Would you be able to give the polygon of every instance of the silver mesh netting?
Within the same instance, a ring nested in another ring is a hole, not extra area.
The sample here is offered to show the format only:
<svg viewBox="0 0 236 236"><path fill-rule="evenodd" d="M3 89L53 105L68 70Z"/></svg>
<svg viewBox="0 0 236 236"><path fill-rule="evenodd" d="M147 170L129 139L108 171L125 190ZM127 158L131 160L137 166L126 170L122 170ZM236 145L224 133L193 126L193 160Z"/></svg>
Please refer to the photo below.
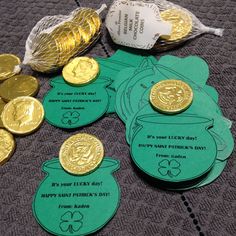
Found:
<svg viewBox="0 0 236 236"><path fill-rule="evenodd" d="M90 8L79 8L70 13L68 16L63 15L47 16L41 19L33 28L26 42L26 49L23 64L27 64L31 66L32 69L41 72L50 72L55 70L68 63L71 58L82 53L97 40L100 34L101 24L101 20L99 16L100 12L106 8L106 4L103 4L100 9L96 11Z"/></svg>

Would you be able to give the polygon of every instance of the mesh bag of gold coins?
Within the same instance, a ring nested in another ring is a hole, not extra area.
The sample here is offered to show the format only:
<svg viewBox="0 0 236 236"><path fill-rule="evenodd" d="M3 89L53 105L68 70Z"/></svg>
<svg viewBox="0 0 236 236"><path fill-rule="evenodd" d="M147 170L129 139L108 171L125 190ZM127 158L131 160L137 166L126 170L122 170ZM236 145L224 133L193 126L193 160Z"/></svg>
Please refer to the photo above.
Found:
<svg viewBox="0 0 236 236"><path fill-rule="evenodd" d="M100 9L96 10L89 8L78 8L68 15L64 15L46 16L39 21L34 27L28 37L26 43L26 48L24 59L22 64L30 65L32 69L41 72L49 72L54 71L68 63L71 58L82 53L98 39L101 31L101 20L99 14L107 7L104 3Z"/></svg>
<svg viewBox="0 0 236 236"><path fill-rule="evenodd" d="M106 17L106 26L110 34L113 41L118 44L135 48L148 49L155 49L159 51L167 50L177 46L186 41L205 33L213 34L219 36L223 36L223 29L209 27L202 24L196 16L188 10L180 6L165 0L134 1L128 0L115 0L111 6Z"/></svg>

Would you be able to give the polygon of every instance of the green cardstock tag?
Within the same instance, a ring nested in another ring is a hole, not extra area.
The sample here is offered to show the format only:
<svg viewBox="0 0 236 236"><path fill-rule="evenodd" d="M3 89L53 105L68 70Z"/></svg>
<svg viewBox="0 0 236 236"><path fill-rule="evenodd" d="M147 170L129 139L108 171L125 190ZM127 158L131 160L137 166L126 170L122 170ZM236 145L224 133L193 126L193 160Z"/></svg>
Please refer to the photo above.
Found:
<svg viewBox="0 0 236 236"><path fill-rule="evenodd" d="M118 49L113 55L108 58L112 60L113 61L115 61L128 65L128 67L134 67L138 65L141 61L144 56L146 56L145 54L141 55L140 52L140 51L133 49L130 50L130 49L123 47L122 49Z"/></svg>
<svg viewBox="0 0 236 236"><path fill-rule="evenodd" d="M137 87L137 85L144 89L145 89L145 81L149 79L150 78L156 78L151 81L152 85L156 83L154 81L157 77L157 70L155 66L153 66L153 62L151 58L149 56L144 62L142 67L138 67L133 75L128 78L130 79L125 81L127 81L125 84L123 91L123 96L121 101L123 104L124 113L128 115L126 116L129 117L134 112L131 105L130 95L134 88L135 87ZM139 81L144 81L144 83L139 83ZM155 58L155 62L157 63L157 61ZM138 101L136 96L136 99L134 100Z"/></svg>
<svg viewBox="0 0 236 236"><path fill-rule="evenodd" d="M203 180L196 186L194 187L197 188L202 187L211 183L214 181L220 176L224 169L227 163L226 159L225 161L216 160L216 161L213 167L209 173L204 180Z"/></svg>
<svg viewBox="0 0 236 236"><path fill-rule="evenodd" d="M143 56L138 54L132 53L126 50L117 50L111 57L107 58L97 58L95 59L99 62L100 66L103 66L109 69L111 70L109 71L119 71L125 68L130 67L135 67L138 65L139 65L143 58ZM107 75L106 73L106 76L110 76L113 78L114 78L114 74L112 75L113 74Z"/></svg>
<svg viewBox="0 0 236 236"><path fill-rule="evenodd" d="M132 158L137 166L143 171L149 175L160 180L171 182L178 182L187 181L198 178L210 170L216 159L217 152L215 140L211 135L208 130L213 124L213 120L208 119L204 117L192 116L160 116L150 116L138 117L136 121L140 124L140 126L133 139L131 146L131 152Z"/></svg>
<svg viewBox="0 0 236 236"><path fill-rule="evenodd" d="M127 81L124 81L119 87L119 89L118 90L115 86L116 91L115 100L115 110L117 114L123 122L125 122L127 118L126 114L124 112L123 103L121 101L123 97L123 89L125 86L125 82ZM125 77L126 77L127 74L129 74L129 72L134 70L134 68L126 68L118 73L118 74L120 78Z"/></svg>
<svg viewBox="0 0 236 236"><path fill-rule="evenodd" d="M64 81L63 77L60 76L53 79L50 83L53 88L47 93L43 100L43 104L45 111L45 119L51 124L57 127L64 128L75 128L83 126L91 123L95 121L103 115L107 111L109 103L109 96L106 87L112 82L100 76L99 78L92 83L81 87L72 86L68 84Z"/></svg>
<svg viewBox="0 0 236 236"><path fill-rule="evenodd" d="M164 70L160 72L165 73L166 70L170 70L174 71L178 74L183 75L188 78L190 79L199 85L203 87L206 83L209 77L209 68L207 62L203 59L197 56L189 56L184 58L180 58L172 56L165 56L160 59L158 63L160 70L162 66ZM164 58L167 57L169 58Z"/></svg>
<svg viewBox="0 0 236 236"><path fill-rule="evenodd" d="M135 121L134 117L140 116L151 113L158 113L153 110L149 103L149 98L150 90L154 83L160 80L164 80L170 78L181 79L190 85L194 91L194 99L192 104L184 113L207 117L215 120L215 125L210 131L214 138L217 144L217 159L224 160L230 156L234 146L234 141L228 125L224 117L218 117L222 115L221 110L217 103L218 101L218 94L216 90L210 86L205 85L201 87L206 81L206 79L209 74L209 70L205 61L198 57L188 57L183 59L172 56L165 56L160 58L157 64L154 61L152 66L147 69L155 71L153 74L144 74L147 68L140 68L138 73L134 76L134 71L132 75L130 75L127 70L123 75L121 70L121 74L124 81L118 89L118 95L116 101L116 106L120 108L118 114L121 116L125 117L126 127L126 138L128 143L131 143L133 134L137 127ZM196 72L191 78L190 76L196 69L192 63L195 63L197 68L201 73L196 75ZM137 77L139 73L144 75L144 76ZM147 105L147 109L141 109L146 105ZM166 63L169 67L164 66ZM186 64L189 66L185 68ZM175 68L177 72L173 70Z"/></svg>
<svg viewBox="0 0 236 236"><path fill-rule="evenodd" d="M137 120L140 117L146 117L144 116L151 117L164 117L162 118L169 117L175 120L175 117L179 117L187 115L188 116L199 116L214 120L214 125L209 131L215 140L217 147L217 159L223 161L227 159L233 151L234 145L234 140L230 128L228 120L221 116L221 114L213 113L207 113L207 107L206 110L200 107L195 107L197 108L192 107L182 113L171 116L166 115L159 113L152 108L149 103L134 115L132 119L128 119L126 123L126 139L128 143L131 143L134 136L141 126ZM198 105L201 106L201 104ZM197 115L196 112L194 112L197 111Z"/></svg>
<svg viewBox="0 0 236 236"><path fill-rule="evenodd" d="M126 121L126 132L128 135L132 126L131 123L134 117L140 111L139 116L149 112L156 112L151 106L149 100L149 96L152 85L156 80L156 76L150 76L144 81L140 80L136 82L132 89L129 94L130 98L128 106L130 106L134 111L132 115L130 115ZM209 86L203 86L205 87L195 90L194 88L194 99L192 105L184 112L190 113L199 114L197 115L205 116L210 114L215 115L221 114L221 111L215 100L217 95L217 93L214 89ZM150 107L142 111L142 108L146 105ZM126 136L128 143L130 143L130 137ZM201 105L204 104L204 106ZM149 83L149 88L148 86Z"/></svg>
<svg viewBox="0 0 236 236"><path fill-rule="evenodd" d="M234 147L234 139L231 132L228 122L228 120L223 117L219 117L219 118L214 117L214 127L211 129L210 130L211 135L213 136L217 144L217 151L218 149L217 155L217 159L221 161L228 159L233 151Z"/></svg>
<svg viewBox="0 0 236 236"><path fill-rule="evenodd" d="M140 94L149 87L150 90L153 84L161 80L171 78L180 79L186 82L190 83L199 90L201 89L201 85L205 84L206 81L209 75L209 69L207 63L202 59L198 57L192 56L184 58L180 58L173 56L168 55L160 58L159 62L152 56L144 58L138 67L125 70L120 72L117 76L114 82L115 88L117 90L116 101L116 110L121 119L125 121L134 113L142 107L143 102L142 97L140 100ZM196 74L196 69L201 72ZM217 93L213 95L217 95ZM195 73L194 75L191 74Z"/></svg>
<svg viewBox="0 0 236 236"><path fill-rule="evenodd" d="M97 62L98 61L100 68L100 76L105 77L111 78L111 81L113 81L113 79L118 72L123 69L129 67L129 65L115 61L112 61L108 59L110 58L103 59L105 58L96 58ZM111 84L107 87L107 91L109 95L109 106L107 110L107 113L111 113L115 112L115 91Z"/></svg>
<svg viewBox="0 0 236 236"><path fill-rule="evenodd" d="M114 113L115 111L115 94L116 94L113 88L111 88L107 87L107 91L109 96L109 105L107 110L106 113L111 114L109 113Z"/></svg>
<svg viewBox="0 0 236 236"><path fill-rule="evenodd" d="M202 93L215 103L215 105L217 112L222 113L218 106L216 102L211 97L208 93L209 92L202 89L203 81L205 83L208 76L209 72L208 66L205 61L198 57L191 56L186 58L182 58L182 59L171 56L164 56L159 60L157 64L153 63L152 66L153 71L156 71L155 75L152 76L148 75L143 78L139 78L137 79L134 77L127 82L123 93L124 97L123 100L124 106L128 112L129 110L128 116L136 112L140 109L144 101L141 95L146 91L145 97L146 96L145 100L149 100L149 93L152 86L157 82L162 80L171 79L179 79L184 81L190 85L197 93ZM195 71L197 67L201 73L195 76ZM165 63L170 67L163 66ZM214 90L212 87L211 91L213 94ZM217 91L214 95L217 96ZM185 68L186 64L188 66ZM196 68L195 67L196 63Z"/></svg>
<svg viewBox="0 0 236 236"><path fill-rule="evenodd" d="M135 81L135 83L130 83L126 84L126 89L123 94L124 94L124 99L123 97L124 103L123 107L128 107L125 109L131 111L128 116L130 116L135 113L139 110L145 105L149 103L149 99L150 91L153 85L154 84L159 81L157 78L164 80L167 79L160 76L149 76L149 77L139 79L139 80ZM209 87L211 86L198 87L191 81L186 82L193 88L195 97L193 98L198 100L196 101L201 104L204 100L205 105L207 108L211 108L209 112L215 112L222 115L221 110L215 100L217 93L214 88Z"/></svg>
<svg viewBox="0 0 236 236"><path fill-rule="evenodd" d="M220 176L224 169L227 163L227 161L222 161L216 160L213 166L209 172L202 178L196 183L193 184L188 186L189 187L176 187L178 188L172 187L167 187L167 189L177 191L184 191L195 188L199 188L209 184L213 182Z"/></svg>
<svg viewBox="0 0 236 236"><path fill-rule="evenodd" d="M115 54L108 58L96 58L100 66L100 76L109 77L113 82L115 78L117 74L117 73L123 69L130 67L136 67L142 60L143 56L136 54L133 51L132 53L127 50L117 50ZM110 99L109 106L107 112L107 113L111 113L115 112L115 90L113 84L111 83L107 88Z"/></svg>
<svg viewBox="0 0 236 236"><path fill-rule="evenodd" d="M115 90L117 91L116 93L115 106L116 112L122 120L123 121L125 122L130 114L128 110L126 109L125 104L125 100L124 102L125 96L124 92L127 83L132 80L136 80L150 76L155 74L155 70L152 69L154 68L149 65L152 64L152 60L156 60L156 59L152 57L147 57L149 58L143 58L143 59L139 66L135 68L127 68L119 72L114 82Z"/></svg>
<svg viewBox="0 0 236 236"><path fill-rule="evenodd" d="M34 215L38 223L46 230L51 233L56 235L67 236L75 235L77 236L90 234L102 228L115 214L118 208L120 200L120 188L112 173L119 169L119 161L109 158L104 158L99 168L87 175L79 176L69 174L63 170L57 158L44 162L42 169L47 174L45 178L41 183L36 192L32 206Z"/></svg>
<svg viewBox="0 0 236 236"><path fill-rule="evenodd" d="M128 82L132 78L138 74L141 73L143 73L143 70L145 70L151 67L152 67L153 63L157 63L157 61L154 57L150 56L151 57L143 57L139 64L138 64L134 67L132 67L126 68L126 73L122 72L124 71L122 69L119 74L117 74L114 81L112 85L113 85L116 91L118 90L120 85L124 82ZM123 74L120 74L121 73Z"/></svg>
<svg viewBox="0 0 236 236"><path fill-rule="evenodd" d="M219 95L215 88L211 86L207 85L204 85L203 90L204 88L205 92L216 102L214 103L217 103L218 105Z"/></svg>

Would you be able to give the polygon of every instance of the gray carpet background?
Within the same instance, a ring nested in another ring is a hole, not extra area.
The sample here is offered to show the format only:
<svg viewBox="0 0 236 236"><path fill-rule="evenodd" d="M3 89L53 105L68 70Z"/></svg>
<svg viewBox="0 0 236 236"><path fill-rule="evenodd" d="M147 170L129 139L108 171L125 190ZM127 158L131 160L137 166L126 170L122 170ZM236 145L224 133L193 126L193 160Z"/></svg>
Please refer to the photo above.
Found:
<svg viewBox="0 0 236 236"><path fill-rule="evenodd" d="M39 131L29 136L16 138L17 148L14 155L7 164L0 168L0 236L13 236L50 235L37 224L32 214L31 203L35 192L44 175L41 171L41 166L44 161L58 155L59 149L65 139L72 135L81 131L93 134L99 137L105 145L106 156L115 157L121 161L121 168L115 175L121 187L122 196L120 206L116 215L105 227L94 235L105 236L141 236L145 235L176 236L236 236L236 158L234 152L223 173L215 182L208 186L195 190L179 193L164 191L144 180L138 174L131 163L128 146L125 140L125 127L116 115L109 115L87 127L70 132L54 127L45 122ZM184 57L190 55L197 55L209 62L210 76L208 83L216 88L220 95L219 102L225 116L233 121L232 131L234 136L236 131L235 121L236 115L236 90L235 86L236 72L236 0L174 0L174 2L189 9L205 24L226 29L223 38L210 35L204 35L187 43L183 47L164 53L156 55L158 59L162 55L169 54ZM66 14L78 6L75 0L0 0L0 53L14 53L23 60L25 41L32 28L44 15ZM112 44L104 28L102 38L87 54L91 56L106 57L113 54L118 47ZM38 96L40 101L49 88L49 76L33 72L30 68L24 68L23 73L31 74L39 78L41 87ZM111 1L92 0L90 1L80 0L81 6L97 8L105 1L109 6Z"/></svg>

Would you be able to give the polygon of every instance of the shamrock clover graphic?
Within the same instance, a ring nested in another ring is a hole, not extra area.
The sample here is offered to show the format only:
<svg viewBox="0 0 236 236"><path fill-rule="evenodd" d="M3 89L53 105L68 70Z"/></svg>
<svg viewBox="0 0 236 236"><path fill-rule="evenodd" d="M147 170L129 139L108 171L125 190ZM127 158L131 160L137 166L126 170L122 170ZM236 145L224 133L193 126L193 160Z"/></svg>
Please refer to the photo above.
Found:
<svg viewBox="0 0 236 236"><path fill-rule="evenodd" d="M79 231L83 224L82 222L83 216L79 211L71 212L72 211L67 211L61 216L61 220L60 227L61 231L65 232L69 231L69 233L73 234L75 232Z"/></svg>
<svg viewBox="0 0 236 236"><path fill-rule="evenodd" d="M79 115L79 113L75 111L76 112L67 112L63 114L62 121L63 124L70 124L68 125L76 124L79 120L80 113Z"/></svg>
<svg viewBox="0 0 236 236"><path fill-rule="evenodd" d="M174 177L178 176L181 172L180 168L179 170L180 164L178 161L174 160L168 161L170 160L165 159L160 162L159 162L158 166L159 165L158 171L162 176L166 176L167 175L172 178L173 177Z"/></svg>

